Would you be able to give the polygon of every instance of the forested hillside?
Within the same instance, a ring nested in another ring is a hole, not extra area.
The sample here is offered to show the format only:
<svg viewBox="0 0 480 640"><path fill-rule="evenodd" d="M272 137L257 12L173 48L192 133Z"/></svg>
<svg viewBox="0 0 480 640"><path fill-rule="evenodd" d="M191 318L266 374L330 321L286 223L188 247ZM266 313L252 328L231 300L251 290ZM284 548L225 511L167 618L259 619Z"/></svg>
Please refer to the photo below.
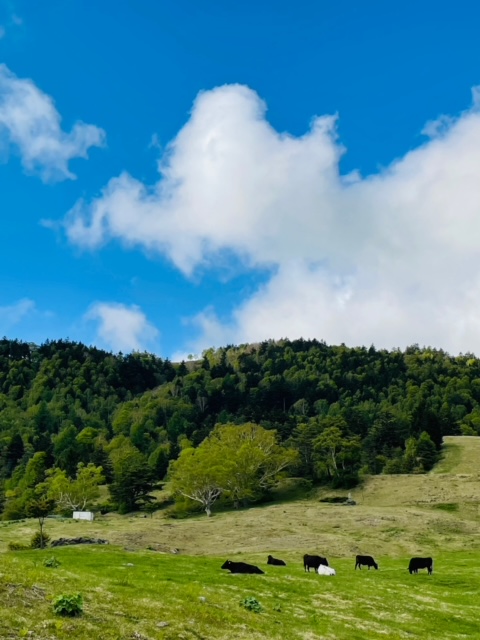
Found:
<svg viewBox="0 0 480 640"><path fill-rule="evenodd" d="M114 488L140 478L148 485L165 476L170 460L177 458L181 449L199 445L217 424L255 423L276 432L279 445L298 451L293 475L338 486L354 486L359 473L421 472L432 468L444 434L480 434L480 361L471 355L452 357L442 351L412 347L403 352L329 345L316 341L279 341L206 351L201 361L176 364L149 354L116 355L69 341L48 342L40 346L4 339L0 341L0 479L5 517L22 517L25 507L25 495L44 479L48 469L57 467L73 478L80 463L102 466L106 479ZM141 492L123 502L129 507L136 506ZM124 501L119 491L112 498L118 503Z"/></svg>

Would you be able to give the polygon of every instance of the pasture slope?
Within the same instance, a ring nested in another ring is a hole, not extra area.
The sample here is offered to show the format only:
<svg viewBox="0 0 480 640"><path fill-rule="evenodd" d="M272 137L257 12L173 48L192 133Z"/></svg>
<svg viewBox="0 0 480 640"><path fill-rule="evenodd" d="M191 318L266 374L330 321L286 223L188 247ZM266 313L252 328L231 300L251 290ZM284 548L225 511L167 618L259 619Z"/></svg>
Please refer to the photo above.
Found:
<svg viewBox="0 0 480 640"><path fill-rule="evenodd" d="M48 521L47 530L52 537L86 535L107 538L112 545L2 553L0 561L0 639L62 640L66 638L120 640L269 638L286 640L449 639L480 638L480 491L480 438L447 437L445 457L428 476L374 476L353 494L357 506L337 506L319 502L322 492L301 500L239 511L172 521L159 512L152 518L105 516L94 522ZM85 599L84 616L72 619L58 618L52 614L51 599L58 594L81 592ZM2 552L10 540L27 541L35 529L34 521L0 523L0 541ZM338 576L329 578L303 572L302 557L305 552L327 555ZM267 573L259 576L232 575L219 569L225 558L255 563ZM407 574L408 558L413 555L433 555L435 562L433 576ZM354 571L355 553L373 554L380 564L380 571ZM264 608L260 614L248 611L239 603L248 596L254 596ZM266 566L267 552L286 560L288 567ZM43 560L54 555L62 563L57 569L43 567ZM174 547L180 549L178 556L168 552Z"/></svg>

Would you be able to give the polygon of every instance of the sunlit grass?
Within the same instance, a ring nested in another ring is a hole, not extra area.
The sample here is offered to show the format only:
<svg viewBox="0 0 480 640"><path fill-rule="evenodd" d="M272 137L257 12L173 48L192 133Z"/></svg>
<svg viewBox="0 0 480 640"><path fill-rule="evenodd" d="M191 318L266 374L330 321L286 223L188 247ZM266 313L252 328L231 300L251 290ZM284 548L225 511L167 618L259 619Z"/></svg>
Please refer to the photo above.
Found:
<svg viewBox="0 0 480 640"><path fill-rule="evenodd" d="M2 555L2 574L0 580L0 637L105 639L204 638L341 638L359 640L371 638L455 638L480 637L480 602L477 596L480 586L480 553L441 554L436 557L433 577L423 573L411 577L407 571L408 559L379 558L380 571L354 571L354 558L329 558L338 575L333 578L304 573L300 554L289 554L287 567L268 567L264 556L244 556L245 560L259 564L266 572L264 576L232 575L219 569L224 558L187 557L143 552L130 553L119 549L102 547L80 548L61 548L54 552L61 565L55 569L45 568L42 561L52 555L52 550L11 553ZM80 618L63 619L53 614L51 599L59 594L81 592L85 600L84 613ZM262 613L247 612L240 604L246 596L254 596L262 605Z"/></svg>
<svg viewBox="0 0 480 640"><path fill-rule="evenodd" d="M442 460L433 469L432 473L443 474L474 474L478 475L480 472L478 462L480 458L480 437L474 436L446 436L444 440Z"/></svg>

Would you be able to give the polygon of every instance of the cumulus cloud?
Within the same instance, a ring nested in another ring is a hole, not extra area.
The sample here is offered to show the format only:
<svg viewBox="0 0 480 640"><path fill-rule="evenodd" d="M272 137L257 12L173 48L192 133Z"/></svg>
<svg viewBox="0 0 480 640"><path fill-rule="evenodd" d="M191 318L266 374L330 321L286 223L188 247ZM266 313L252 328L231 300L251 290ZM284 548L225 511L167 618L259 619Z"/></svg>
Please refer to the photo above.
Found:
<svg viewBox="0 0 480 640"><path fill-rule="evenodd" d="M97 337L101 342L114 351L121 351L125 353L133 351L142 351L155 346L155 342L159 334L158 330L148 321L145 315L139 307L135 305L128 306L118 303L97 302L91 307L85 316L86 320L98 321Z"/></svg>
<svg viewBox="0 0 480 640"><path fill-rule="evenodd" d="M24 298L10 305L0 306L0 332L8 330L13 326L16 325L24 319L27 315L35 310L35 302L27 298Z"/></svg>
<svg viewBox="0 0 480 640"><path fill-rule="evenodd" d="M415 343L436 345L453 351L480 350L480 270L478 242L480 235L480 130L479 91L474 88L472 106L458 117L442 116L424 126L427 141L375 174L363 177L357 173L341 176L338 162L345 151L337 139L335 115L315 116L308 131L301 138L275 131L266 120L266 106L256 93L246 86L229 85L199 94L188 121L168 147L159 162L159 181L151 188L125 173L107 183L101 196L89 203L79 202L68 214L64 223L71 243L95 249L113 239L167 256L187 277L198 267L216 266L223 255L233 254L251 268L270 268L271 279L248 299L241 302L227 321L219 322L214 310L206 310L194 320L202 335L190 348L195 351L212 344L261 340L272 337L318 337L328 341L394 347Z"/></svg>
<svg viewBox="0 0 480 640"><path fill-rule="evenodd" d="M69 169L69 160L79 157L86 158L90 147L104 145L105 135L103 130L93 125L77 122L69 133L63 131L61 127L61 118L51 97L42 92L31 80L19 78L4 65L0 63L0 147L7 151L12 148L20 155L23 166L28 172L37 173L46 181L53 180L74 179L75 175Z"/></svg>

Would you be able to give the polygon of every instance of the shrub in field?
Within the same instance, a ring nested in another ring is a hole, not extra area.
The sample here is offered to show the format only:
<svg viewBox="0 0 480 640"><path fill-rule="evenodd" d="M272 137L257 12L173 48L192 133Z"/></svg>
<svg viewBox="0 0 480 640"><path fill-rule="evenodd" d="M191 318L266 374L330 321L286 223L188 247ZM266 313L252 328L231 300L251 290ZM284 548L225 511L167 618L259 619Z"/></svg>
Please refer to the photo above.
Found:
<svg viewBox="0 0 480 640"><path fill-rule="evenodd" d="M45 567L52 568L57 568L61 563L54 557L56 556L51 556L53 557L44 560L43 564Z"/></svg>
<svg viewBox="0 0 480 640"><path fill-rule="evenodd" d="M261 605L256 598L250 596L243 599L240 604L246 609L253 612L258 613L260 613L263 609Z"/></svg>
<svg viewBox="0 0 480 640"><path fill-rule="evenodd" d="M44 547L48 546L50 540L50 536L44 532L42 533L39 531L32 536L30 547L33 549L45 548Z"/></svg>
<svg viewBox="0 0 480 640"><path fill-rule="evenodd" d="M31 549L31 546L16 542L9 542L8 545L8 550L13 551L22 551Z"/></svg>
<svg viewBox="0 0 480 640"><path fill-rule="evenodd" d="M56 597L53 602L53 607L54 611L57 615L74 617L83 613L83 599L81 593L75 594L63 594Z"/></svg>

